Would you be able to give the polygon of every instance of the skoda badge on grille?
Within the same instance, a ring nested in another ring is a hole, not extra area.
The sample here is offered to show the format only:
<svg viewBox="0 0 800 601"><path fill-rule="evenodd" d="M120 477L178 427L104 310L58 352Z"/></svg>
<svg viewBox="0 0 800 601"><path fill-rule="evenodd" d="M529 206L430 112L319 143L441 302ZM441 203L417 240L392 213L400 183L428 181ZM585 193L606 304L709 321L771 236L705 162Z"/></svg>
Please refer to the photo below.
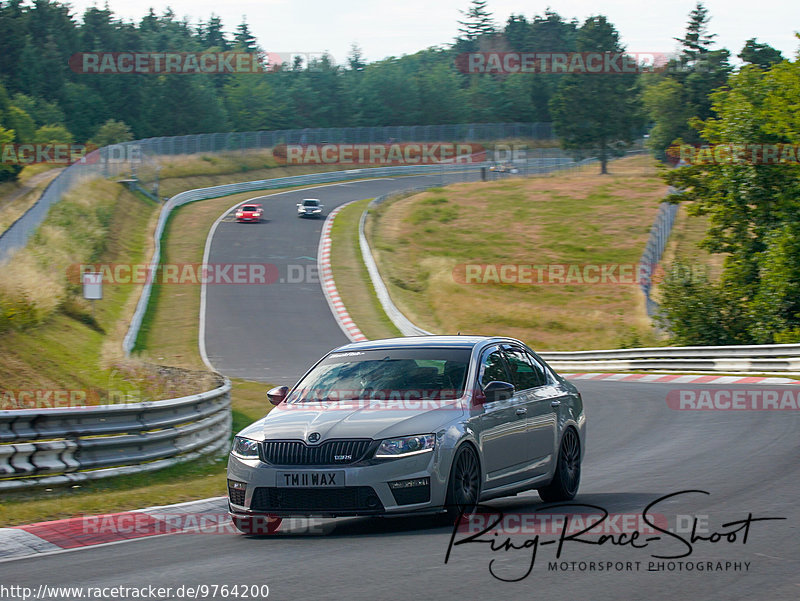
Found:
<svg viewBox="0 0 800 601"><path fill-rule="evenodd" d="M308 441L311 443L315 443L319 441L320 439L320 434L316 432L313 432L308 435Z"/></svg>

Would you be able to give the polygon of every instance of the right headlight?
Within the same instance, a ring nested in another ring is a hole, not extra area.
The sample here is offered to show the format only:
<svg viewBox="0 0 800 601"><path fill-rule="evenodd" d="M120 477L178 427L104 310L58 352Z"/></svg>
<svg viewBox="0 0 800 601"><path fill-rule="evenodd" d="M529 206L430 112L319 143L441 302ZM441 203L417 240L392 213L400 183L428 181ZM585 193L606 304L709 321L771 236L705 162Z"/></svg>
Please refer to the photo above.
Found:
<svg viewBox="0 0 800 601"><path fill-rule="evenodd" d="M433 434L420 435L403 437L383 440L375 453L375 458L390 458L405 457L427 452L433 451L435 446L436 436Z"/></svg>
<svg viewBox="0 0 800 601"><path fill-rule="evenodd" d="M259 459L258 445L257 441L245 437L235 436L231 452L231 453L243 459Z"/></svg>

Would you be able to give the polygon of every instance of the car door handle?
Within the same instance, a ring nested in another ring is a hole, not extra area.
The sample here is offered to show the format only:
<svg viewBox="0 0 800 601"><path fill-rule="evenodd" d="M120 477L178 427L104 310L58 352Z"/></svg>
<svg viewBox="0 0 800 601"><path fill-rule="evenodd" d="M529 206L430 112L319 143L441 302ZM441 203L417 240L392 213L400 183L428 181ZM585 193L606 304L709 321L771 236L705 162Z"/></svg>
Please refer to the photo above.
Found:
<svg viewBox="0 0 800 601"><path fill-rule="evenodd" d="M521 416L526 414L527 413L527 409L525 408L520 408L516 409L516 415Z"/></svg>
<svg viewBox="0 0 800 601"><path fill-rule="evenodd" d="M559 400L555 400L551 401L551 406L554 407L558 407L561 405L561 401Z"/></svg>

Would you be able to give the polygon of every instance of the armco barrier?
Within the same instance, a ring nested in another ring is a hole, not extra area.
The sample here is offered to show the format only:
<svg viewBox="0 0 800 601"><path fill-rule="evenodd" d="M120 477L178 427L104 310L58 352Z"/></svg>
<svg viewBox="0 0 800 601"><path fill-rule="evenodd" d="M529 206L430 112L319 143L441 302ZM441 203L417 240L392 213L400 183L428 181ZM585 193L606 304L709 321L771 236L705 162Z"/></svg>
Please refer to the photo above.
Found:
<svg viewBox="0 0 800 601"><path fill-rule="evenodd" d="M12 490L35 486L49 486L78 482L123 474L154 470L216 452L227 446L231 433L231 382L225 378L220 386L210 391L180 398L149 402L68 408L0 411L0 490Z"/></svg>

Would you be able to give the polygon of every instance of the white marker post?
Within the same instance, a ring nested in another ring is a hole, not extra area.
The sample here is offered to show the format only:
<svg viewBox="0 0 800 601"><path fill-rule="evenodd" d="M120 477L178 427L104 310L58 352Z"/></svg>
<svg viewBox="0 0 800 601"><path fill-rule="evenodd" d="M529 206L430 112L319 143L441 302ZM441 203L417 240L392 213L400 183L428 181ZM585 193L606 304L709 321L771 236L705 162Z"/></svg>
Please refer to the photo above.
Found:
<svg viewBox="0 0 800 601"><path fill-rule="evenodd" d="M98 272L85 272L82 274L83 292L83 297L89 301L100 300L103 298L102 291L102 273ZM94 317L94 303L91 303L92 309L92 317Z"/></svg>

